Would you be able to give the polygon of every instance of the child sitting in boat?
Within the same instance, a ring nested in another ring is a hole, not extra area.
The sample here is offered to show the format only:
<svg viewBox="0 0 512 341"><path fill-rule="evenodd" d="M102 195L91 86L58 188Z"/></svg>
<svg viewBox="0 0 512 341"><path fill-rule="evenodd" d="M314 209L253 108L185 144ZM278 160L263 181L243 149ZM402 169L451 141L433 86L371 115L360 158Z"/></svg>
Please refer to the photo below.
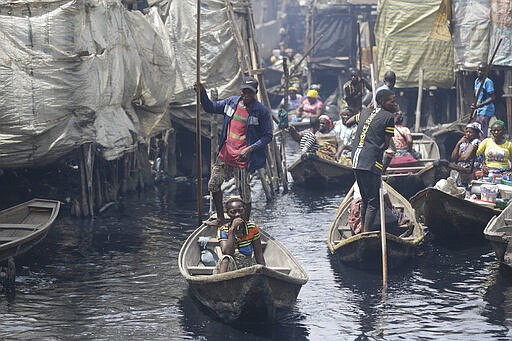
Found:
<svg viewBox="0 0 512 341"><path fill-rule="evenodd" d="M226 212L230 219L226 224L220 227L217 234L223 256L220 259L218 265L218 273L221 273L251 266L257 264L265 265L258 226L251 222L246 222L243 217L245 216L245 210L244 203L240 197L232 197L226 201L225 206Z"/></svg>

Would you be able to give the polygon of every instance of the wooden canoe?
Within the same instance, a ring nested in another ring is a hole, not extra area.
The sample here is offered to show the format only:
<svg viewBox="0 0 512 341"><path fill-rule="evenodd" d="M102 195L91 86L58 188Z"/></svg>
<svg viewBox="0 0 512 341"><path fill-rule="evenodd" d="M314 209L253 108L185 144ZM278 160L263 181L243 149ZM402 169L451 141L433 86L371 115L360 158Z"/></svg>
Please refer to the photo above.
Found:
<svg viewBox="0 0 512 341"><path fill-rule="evenodd" d="M337 261L367 271L381 271L382 267L381 254L381 235L380 231L372 231L353 235L351 228L347 224L349 213L350 205L353 199L354 187L352 187L339 207L334 221L331 225L328 236L327 242L331 255L337 259ZM405 198L387 184L383 182L383 185L387 191L394 207L403 210L403 215L410 220L410 223L401 227L401 235L396 235L386 232L387 256L388 269L398 269L415 258L417 248L424 238L424 232L421 224L417 222L414 210Z"/></svg>
<svg viewBox="0 0 512 341"><path fill-rule="evenodd" d="M508 205L500 214L491 218L484 230L484 235L487 240L489 240L495 252L497 259L503 264L512 268L512 205Z"/></svg>
<svg viewBox="0 0 512 341"><path fill-rule="evenodd" d="M304 154L289 166L288 170L292 176L295 184L302 185L306 187L316 187L320 186L324 187L331 184L343 184L348 186L355 181L354 174L352 168L333 161L327 160L314 155Z"/></svg>
<svg viewBox="0 0 512 341"><path fill-rule="evenodd" d="M4 210L0 211L0 261L4 261L10 257L15 257L27 251L46 237L49 229L59 213L60 205L60 201L41 199L32 199L32 200Z"/></svg>
<svg viewBox="0 0 512 341"><path fill-rule="evenodd" d="M422 158L418 160L418 164L412 167L388 167L385 178L387 183L389 184L405 197L409 198L418 191L427 187L432 186L440 179L448 177L450 173L449 163L440 161L440 151L436 142L430 137L422 133L411 133L413 140L413 148L421 154Z"/></svg>
<svg viewBox="0 0 512 341"><path fill-rule="evenodd" d="M415 195L410 199L410 203L415 210L418 217L430 230L437 240L443 241L455 242L459 240L472 241L485 241L483 230L491 218L495 215L499 215L501 210L484 206L474 202L456 197L434 188L426 188Z"/></svg>
<svg viewBox="0 0 512 341"><path fill-rule="evenodd" d="M213 274L215 267L204 266L200 259L201 249L197 238L204 236L211 237L207 247L219 253L220 249L219 243L216 237L217 229L203 224L190 235L181 248L178 259L178 265L181 273L188 283L192 293L198 300L224 322L232 322L250 313L252 319L257 319L266 321L273 320L278 310L289 308L293 306L301 288L308 280L306 272L292 254L279 242L260 229L260 236L263 246L266 266L256 265L220 274Z"/></svg>

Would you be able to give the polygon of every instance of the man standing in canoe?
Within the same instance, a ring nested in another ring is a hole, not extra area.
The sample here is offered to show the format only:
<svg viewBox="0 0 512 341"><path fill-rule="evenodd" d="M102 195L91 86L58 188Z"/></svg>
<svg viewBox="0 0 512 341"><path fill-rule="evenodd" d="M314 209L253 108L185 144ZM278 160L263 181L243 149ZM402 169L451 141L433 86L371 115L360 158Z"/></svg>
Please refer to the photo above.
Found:
<svg viewBox="0 0 512 341"><path fill-rule="evenodd" d="M263 104L256 100L256 95L258 91L258 81L252 77L244 77L240 88L241 92L240 96L232 96L222 100L212 102L209 98L205 89L202 84L195 84L194 89L200 92L201 107L208 113L221 114L225 117L219 143L219 151L212 170L208 188L212 195L217 215L217 226L225 225L225 220L223 208L223 197L221 187L222 183L233 176L239 193L244 203L245 213L244 220L249 221L251 209L251 193L249 173L265 166L267 154L266 150L273 137L272 123L269 111Z"/></svg>
<svg viewBox="0 0 512 341"><path fill-rule="evenodd" d="M477 66L477 78L475 79L474 86L475 96L476 96L480 87L482 82L483 82L482 90L479 95L479 96L471 106L471 109L477 113L475 118L476 122L480 123L484 138L488 137L489 123L490 119L494 116L495 112L495 90L493 81L487 77L483 79L485 75L485 70L488 66L484 61Z"/></svg>
<svg viewBox="0 0 512 341"><path fill-rule="evenodd" d="M398 109L395 96L392 90L382 89L377 95L377 109L371 109L365 108L361 113L354 116L347 121L348 126L358 122L358 127L352 145L352 166L360 192L362 201L361 208L361 232L367 232L374 222L376 216L379 211L379 189L381 186L381 176L387 168L387 164L383 164L383 158L384 152L388 147L392 137L394 136L394 114ZM386 158L388 164L390 159Z"/></svg>

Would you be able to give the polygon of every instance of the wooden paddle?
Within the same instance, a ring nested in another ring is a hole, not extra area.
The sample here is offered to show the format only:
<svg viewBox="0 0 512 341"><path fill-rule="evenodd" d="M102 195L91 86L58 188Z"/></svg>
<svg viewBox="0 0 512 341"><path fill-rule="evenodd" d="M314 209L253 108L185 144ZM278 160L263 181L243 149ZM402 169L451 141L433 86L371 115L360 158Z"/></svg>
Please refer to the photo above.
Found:
<svg viewBox="0 0 512 341"><path fill-rule="evenodd" d="M200 86L199 89L196 93L196 143L197 165L197 213L198 225L202 225L202 168L201 139L201 129L200 106ZM196 16L197 20L196 31L196 84L201 84L200 81L200 19L201 9L200 11L201 1L197 0L197 12Z"/></svg>
<svg viewBox="0 0 512 341"><path fill-rule="evenodd" d="M379 191L380 217L381 231L380 229L381 235L382 261L382 289L384 294L386 292L387 284L387 259L386 236L385 215L385 211L384 204L385 206L384 197L384 190L382 182Z"/></svg>

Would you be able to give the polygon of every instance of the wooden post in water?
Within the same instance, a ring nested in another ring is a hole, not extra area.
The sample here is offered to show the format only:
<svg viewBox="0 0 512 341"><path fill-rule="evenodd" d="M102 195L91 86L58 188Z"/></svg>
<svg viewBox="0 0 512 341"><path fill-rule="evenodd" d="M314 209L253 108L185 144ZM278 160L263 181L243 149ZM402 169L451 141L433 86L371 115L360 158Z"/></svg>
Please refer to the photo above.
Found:
<svg viewBox="0 0 512 341"><path fill-rule="evenodd" d="M419 132L420 126L421 106L422 102L423 88L423 68L420 68L419 73L418 95L418 97L415 115L415 132Z"/></svg>
<svg viewBox="0 0 512 341"><path fill-rule="evenodd" d="M196 91L196 144L197 166L197 213L198 225L202 225L202 171L201 138L201 129L200 106L200 90ZM199 88L200 80L200 20L201 10L200 12L201 1L197 0L197 10L196 17L197 21L196 30L196 83Z"/></svg>

